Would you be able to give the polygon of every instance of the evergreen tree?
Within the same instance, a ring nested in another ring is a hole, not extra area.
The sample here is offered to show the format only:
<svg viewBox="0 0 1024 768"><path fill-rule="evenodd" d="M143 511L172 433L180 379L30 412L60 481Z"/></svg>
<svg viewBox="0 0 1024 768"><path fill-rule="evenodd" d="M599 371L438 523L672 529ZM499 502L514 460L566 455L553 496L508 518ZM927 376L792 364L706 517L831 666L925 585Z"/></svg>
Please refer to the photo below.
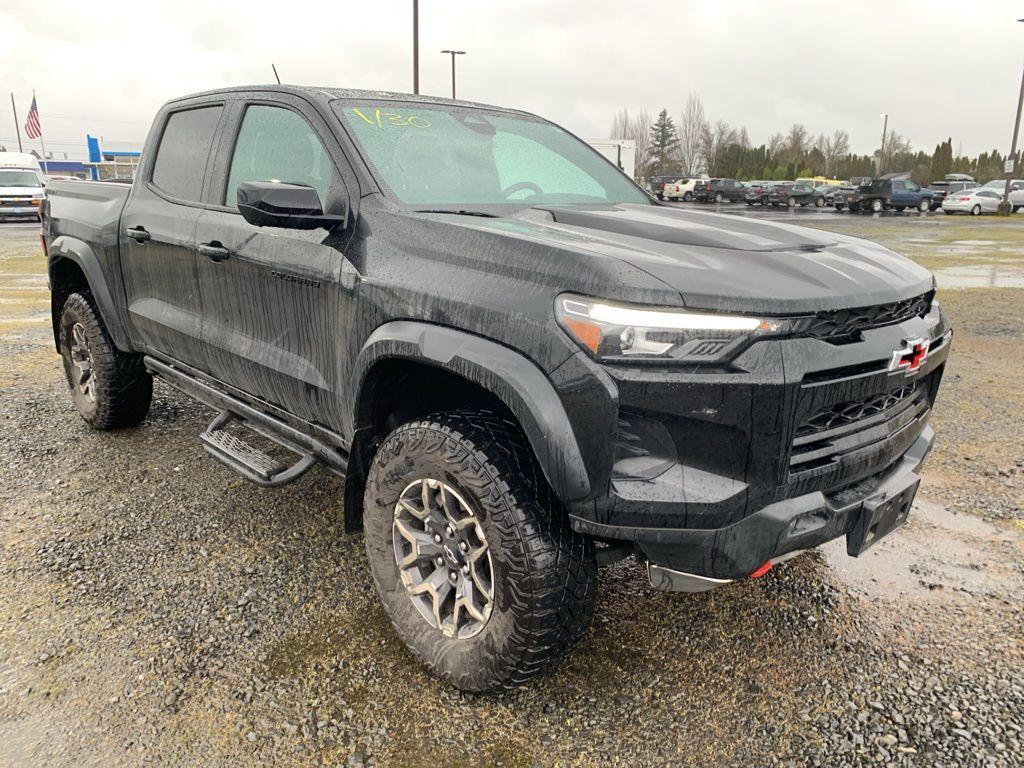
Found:
<svg viewBox="0 0 1024 768"><path fill-rule="evenodd" d="M679 137L674 123L667 110L663 108L651 128L649 156L650 158L651 176L664 175L674 172L677 164L677 155L679 148Z"/></svg>

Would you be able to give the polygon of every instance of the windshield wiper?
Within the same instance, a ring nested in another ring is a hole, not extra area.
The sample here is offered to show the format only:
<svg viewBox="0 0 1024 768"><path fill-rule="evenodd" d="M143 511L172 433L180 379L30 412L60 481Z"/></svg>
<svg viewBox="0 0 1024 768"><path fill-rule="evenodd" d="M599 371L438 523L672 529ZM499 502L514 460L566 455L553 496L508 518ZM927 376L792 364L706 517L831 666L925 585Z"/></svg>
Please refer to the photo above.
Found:
<svg viewBox="0 0 1024 768"><path fill-rule="evenodd" d="M481 211L465 210L439 209L421 209L414 212L421 213L448 214L457 215L473 216L489 218L500 218L497 214L490 213Z"/></svg>

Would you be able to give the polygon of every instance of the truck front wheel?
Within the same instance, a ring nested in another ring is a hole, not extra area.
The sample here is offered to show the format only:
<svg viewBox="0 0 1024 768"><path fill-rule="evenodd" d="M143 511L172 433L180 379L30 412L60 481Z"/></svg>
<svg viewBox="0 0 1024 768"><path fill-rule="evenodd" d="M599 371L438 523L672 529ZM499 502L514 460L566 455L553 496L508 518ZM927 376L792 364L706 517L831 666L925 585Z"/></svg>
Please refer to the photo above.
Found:
<svg viewBox="0 0 1024 768"><path fill-rule="evenodd" d="M881 199L872 199L870 206L870 210L875 213L879 213L884 209L884 205Z"/></svg>
<svg viewBox="0 0 1024 768"><path fill-rule="evenodd" d="M144 368L141 355L122 352L114 345L90 299L81 293L73 293L65 300L61 313L59 331L59 345L66 377L74 405L84 420L95 429L103 430L137 425L146 417L150 406L152 393L152 377Z"/></svg>
<svg viewBox="0 0 1024 768"><path fill-rule="evenodd" d="M490 411L466 411L437 415L401 425L382 442L369 469L364 500L364 535L370 570L392 624L403 641L430 671L461 689L478 692L521 684L564 656L588 628L596 595L596 559L592 541L573 531L563 509L543 478L517 425Z"/></svg>

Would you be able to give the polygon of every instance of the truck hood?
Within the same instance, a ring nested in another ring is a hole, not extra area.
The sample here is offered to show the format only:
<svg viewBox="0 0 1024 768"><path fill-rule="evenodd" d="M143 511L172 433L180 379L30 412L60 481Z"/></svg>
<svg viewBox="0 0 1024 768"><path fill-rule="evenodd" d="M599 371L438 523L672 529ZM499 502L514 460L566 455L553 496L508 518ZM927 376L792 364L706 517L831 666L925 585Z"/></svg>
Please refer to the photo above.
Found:
<svg viewBox="0 0 1024 768"><path fill-rule="evenodd" d="M930 272L885 247L858 238L740 216L683 210L666 206L622 205L589 209L557 206L535 207L509 217L490 219L468 218L459 224L477 229L500 230L514 237L622 260L651 275L679 292L685 305L726 311L793 313L864 306L902 300L931 290L935 282ZM615 286L609 286L608 298L615 298Z"/></svg>

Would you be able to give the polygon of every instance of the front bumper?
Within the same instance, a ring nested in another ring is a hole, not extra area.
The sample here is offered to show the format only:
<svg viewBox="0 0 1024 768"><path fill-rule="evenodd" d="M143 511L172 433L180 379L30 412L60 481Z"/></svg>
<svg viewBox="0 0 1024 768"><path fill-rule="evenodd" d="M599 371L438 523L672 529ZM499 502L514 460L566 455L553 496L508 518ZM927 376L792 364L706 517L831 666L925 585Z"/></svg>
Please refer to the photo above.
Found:
<svg viewBox="0 0 1024 768"><path fill-rule="evenodd" d="M661 588L682 591L704 591L682 586L679 582L706 583L705 589L748 576L768 561L778 562L786 555L813 548L849 533L858 521L865 504L900 491L918 479L917 473L934 442L934 431L928 426L910 448L895 464L882 473L836 493L814 492L772 504L733 525L718 529L634 530L633 539L648 561L653 584L657 573L666 581Z"/></svg>
<svg viewBox="0 0 1024 768"><path fill-rule="evenodd" d="M568 505L574 529L603 540L628 542L651 564L697 576L724 580L744 577L767 561L796 550L816 546L846 533L866 500L916 472L935 439L928 421L951 344L948 322L935 305L927 315L864 332L860 341L838 344L812 339L770 340L753 345L735 361L735 370L718 372L656 368L596 366L610 400L584 397L585 371L562 372L588 414L587 427L597 445L615 443L617 449L608 474L591 473L591 486L608 488L605 495ZM892 354L910 339L932 339L928 357L912 375L890 370ZM611 435L603 431L602 408L611 408L618 420Z"/></svg>
<svg viewBox="0 0 1024 768"><path fill-rule="evenodd" d="M8 204L4 205L0 205L0 217L7 216L38 216L40 212L40 207L36 205Z"/></svg>

